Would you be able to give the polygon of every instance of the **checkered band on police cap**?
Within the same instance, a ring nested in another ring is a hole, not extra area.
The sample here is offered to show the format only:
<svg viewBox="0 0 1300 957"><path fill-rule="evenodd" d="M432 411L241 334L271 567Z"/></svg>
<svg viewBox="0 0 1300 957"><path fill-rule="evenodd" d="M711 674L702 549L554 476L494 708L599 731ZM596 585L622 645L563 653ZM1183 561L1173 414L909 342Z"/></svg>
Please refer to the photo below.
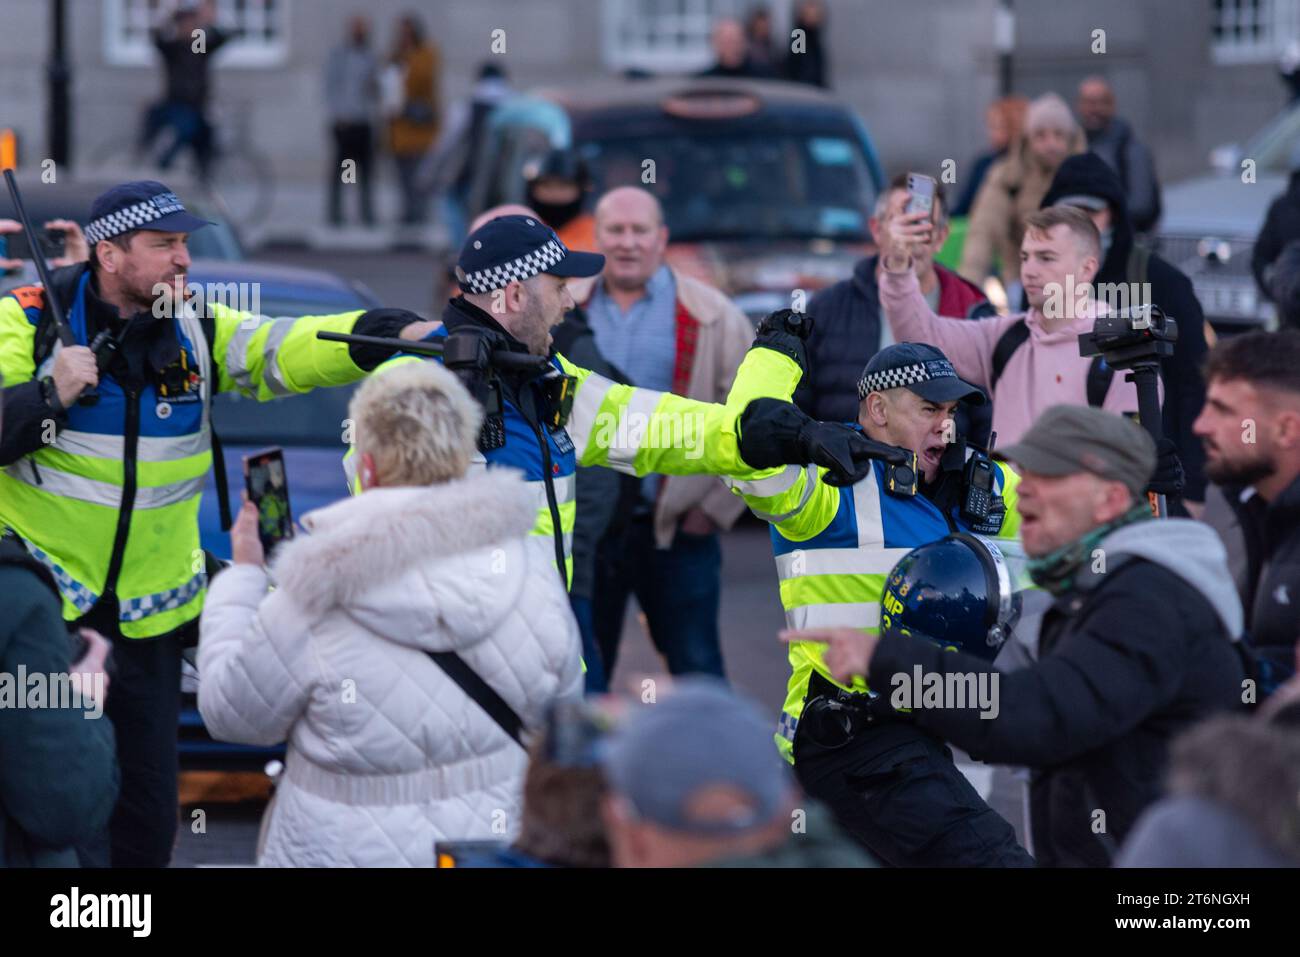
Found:
<svg viewBox="0 0 1300 957"><path fill-rule="evenodd" d="M947 360L931 360L927 362L895 367L863 375L858 384L858 392L860 400L866 398L872 392L904 387L936 378L956 377L956 372Z"/></svg>
<svg viewBox="0 0 1300 957"><path fill-rule="evenodd" d="M146 200L111 212L89 223L84 230L87 241L92 247L100 242L143 227L172 213L185 211L185 207L174 193L163 193Z"/></svg>
<svg viewBox="0 0 1300 957"><path fill-rule="evenodd" d="M520 257L495 266L458 276L461 285L472 293L481 294L502 288L513 281L523 281L550 269L565 259L568 254L567 248L552 233L552 238L536 249Z"/></svg>

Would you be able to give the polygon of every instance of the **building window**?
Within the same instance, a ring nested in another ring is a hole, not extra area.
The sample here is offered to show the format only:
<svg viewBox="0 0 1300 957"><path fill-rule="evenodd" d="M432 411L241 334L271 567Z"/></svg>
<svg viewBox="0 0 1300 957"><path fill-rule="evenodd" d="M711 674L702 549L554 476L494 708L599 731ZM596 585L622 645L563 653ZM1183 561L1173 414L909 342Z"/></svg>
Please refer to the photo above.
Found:
<svg viewBox="0 0 1300 957"><path fill-rule="evenodd" d="M214 0L217 27L239 34L219 53L221 67L272 67L285 64L288 52L288 0ZM151 31L174 7L172 0L104 0L104 17L105 57L110 64L120 66L147 66L157 64L157 53L151 41Z"/></svg>
<svg viewBox="0 0 1300 957"><path fill-rule="evenodd" d="M603 7L603 52L606 65L613 70L642 70L652 73L686 73L702 70L713 64L710 36L714 21L724 17L743 18L754 4L751 0L605 0ZM779 40L789 20L789 2L764 3L772 12L774 38Z"/></svg>
<svg viewBox="0 0 1300 957"><path fill-rule="evenodd" d="M1223 64L1246 63L1263 63L1277 61L1287 46L1300 38L1300 2L1296 0L1213 0L1211 49L1214 62Z"/></svg>

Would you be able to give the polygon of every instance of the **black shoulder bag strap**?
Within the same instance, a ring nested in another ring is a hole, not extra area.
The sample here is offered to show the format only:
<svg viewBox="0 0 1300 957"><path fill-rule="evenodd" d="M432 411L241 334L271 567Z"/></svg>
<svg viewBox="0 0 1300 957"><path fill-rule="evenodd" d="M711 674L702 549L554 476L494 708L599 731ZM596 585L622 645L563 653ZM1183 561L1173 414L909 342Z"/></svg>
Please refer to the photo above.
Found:
<svg viewBox="0 0 1300 957"><path fill-rule="evenodd" d="M222 531L229 531L232 525L229 491L222 444L209 414L210 440L213 459L213 467ZM200 323L209 354L211 371L210 394L210 401L215 402L219 380L214 344L216 339L215 320L205 308L200 319Z"/></svg>
<svg viewBox="0 0 1300 957"><path fill-rule="evenodd" d="M511 706L478 675L457 653L450 651L426 651L427 655L476 703L522 748L527 749L522 739L523 722Z"/></svg>
<svg viewBox="0 0 1300 957"><path fill-rule="evenodd" d="M1016 350L1028 340L1030 335L1026 322L1022 318L1007 328L995 345L991 362L991 374L988 392L991 397L1007 363Z"/></svg>

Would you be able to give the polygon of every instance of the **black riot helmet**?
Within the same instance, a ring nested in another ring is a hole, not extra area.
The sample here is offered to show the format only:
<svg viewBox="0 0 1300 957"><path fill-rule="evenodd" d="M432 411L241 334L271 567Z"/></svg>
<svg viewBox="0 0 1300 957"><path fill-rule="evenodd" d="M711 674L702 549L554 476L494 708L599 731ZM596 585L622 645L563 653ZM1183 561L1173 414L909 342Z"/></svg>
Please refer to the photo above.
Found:
<svg viewBox="0 0 1300 957"><path fill-rule="evenodd" d="M944 647L960 650L991 661L1014 629L1022 613L1022 595L1025 579L1018 557L1008 555L1005 549L1014 545L966 533L958 533L913 549L896 564L887 577L881 603L881 634L892 632L930 639Z"/></svg>

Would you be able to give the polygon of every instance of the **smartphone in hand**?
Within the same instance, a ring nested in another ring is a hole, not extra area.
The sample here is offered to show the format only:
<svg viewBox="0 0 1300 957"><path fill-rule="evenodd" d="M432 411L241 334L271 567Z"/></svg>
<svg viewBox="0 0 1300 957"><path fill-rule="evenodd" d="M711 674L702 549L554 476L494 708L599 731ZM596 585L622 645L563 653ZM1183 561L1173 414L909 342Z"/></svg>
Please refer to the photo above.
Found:
<svg viewBox="0 0 1300 957"><path fill-rule="evenodd" d="M932 214L936 186L936 182L932 177L915 173L907 173L907 185L909 196L904 212L908 214L921 213Z"/></svg>
<svg viewBox="0 0 1300 957"><path fill-rule="evenodd" d="M66 234L61 230L46 229L37 231L37 240L41 251L47 262L63 256L66 250ZM29 260L33 258L30 245L24 232L16 232L0 238L0 258L8 258Z"/></svg>
<svg viewBox="0 0 1300 957"><path fill-rule="evenodd" d="M259 515L258 530L261 543L268 558L278 543L293 536L293 528L283 451L281 447L271 447L243 457L243 466L248 497L257 507Z"/></svg>

